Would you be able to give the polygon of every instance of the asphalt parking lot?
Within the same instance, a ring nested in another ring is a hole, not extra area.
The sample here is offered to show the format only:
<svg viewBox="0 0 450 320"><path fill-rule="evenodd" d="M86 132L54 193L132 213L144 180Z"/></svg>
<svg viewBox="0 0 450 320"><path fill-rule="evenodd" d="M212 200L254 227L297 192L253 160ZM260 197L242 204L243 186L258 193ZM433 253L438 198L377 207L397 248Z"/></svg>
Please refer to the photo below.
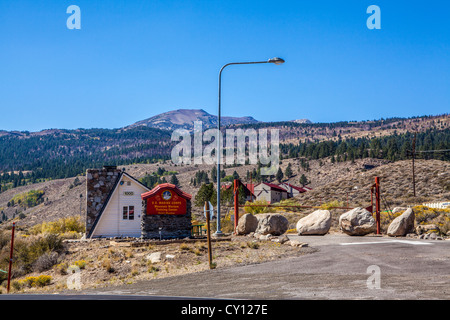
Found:
<svg viewBox="0 0 450 320"><path fill-rule="evenodd" d="M124 286L85 291L84 294L95 295L114 295L150 297L166 296L229 299L398 299L450 299L450 241L446 240L429 241L407 238L395 238L375 236L353 237L340 234L322 236L288 236L293 239L308 243L310 248L317 249L314 253L276 261L230 268L218 269L187 275L141 282Z"/></svg>

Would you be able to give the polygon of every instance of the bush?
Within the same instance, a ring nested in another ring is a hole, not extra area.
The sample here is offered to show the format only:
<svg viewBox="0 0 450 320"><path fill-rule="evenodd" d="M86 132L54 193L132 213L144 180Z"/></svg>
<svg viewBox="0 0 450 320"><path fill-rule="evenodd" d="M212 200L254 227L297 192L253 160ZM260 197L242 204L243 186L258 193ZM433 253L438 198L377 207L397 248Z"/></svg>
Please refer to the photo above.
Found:
<svg viewBox="0 0 450 320"><path fill-rule="evenodd" d="M72 239L74 233L80 233L85 231L85 227L80 216L62 218L58 220L49 222L44 222L40 224L33 226L30 230L30 234L36 235L49 233L52 234L56 234L64 236L66 233Z"/></svg>
<svg viewBox="0 0 450 320"><path fill-rule="evenodd" d="M247 246L252 249L257 249L259 248L259 244L257 242L249 241L248 243L247 241Z"/></svg>
<svg viewBox="0 0 450 320"><path fill-rule="evenodd" d="M273 212L300 212L305 209L295 206L299 206L299 202L295 199L283 199L285 200L281 200L279 203L273 204L276 206L276 205L280 205L280 207L276 207L272 207ZM289 207L284 207L287 206Z"/></svg>
<svg viewBox="0 0 450 320"><path fill-rule="evenodd" d="M111 264L111 263L110 259L107 259L103 261L102 265L105 270L109 273L114 273L115 271L114 267Z"/></svg>
<svg viewBox="0 0 450 320"><path fill-rule="evenodd" d="M48 285L51 283L52 277L47 275L41 275L36 277L32 276L28 277L23 280L18 281L15 286L16 288L31 287L43 287Z"/></svg>
<svg viewBox="0 0 450 320"><path fill-rule="evenodd" d="M72 264L80 268L81 269L85 269L86 265L86 261L84 260L80 260L76 261Z"/></svg>
<svg viewBox="0 0 450 320"><path fill-rule="evenodd" d="M342 201L334 200L327 203L322 204L320 207L322 210L329 210L333 208L334 207L344 207L344 203Z"/></svg>
<svg viewBox="0 0 450 320"><path fill-rule="evenodd" d="M50 284L52 279L52 277L47 275L42 275L38 276L35 282L35 285L39 287L43 287Z"/></svg>
<svg viewBox="0 0 450 320"><path fill-rule="evenodd" d="M262 213L267 213L274 212L274 209L269 207L261 206L269 204L266 201L262 200L256 200L253 202L248 202L248 200L245 204L244 211L247 213L257 214ZM253 205L258 205L256 206L251 206Z"/></svg>
<svg viewBox="0 0 450 320"><path fill-rule="evenodd" d="M443 209L431 208L424 206L415 206L413 208L415 215L417 224L424 224L428 223L437 217L441 214L445 214L447 210L449 213L450 211L449 209Z"/></svg>
<svg viewBox="0 0 450 320"><path fill-rule="evenodd" d="M44 254L37 258L36 262L33 265L33 269L39 272L41 272L49 269L54 265L57 263L58 257L58 253L53 251L51 252L45 252Z"/></svg>
<svg viewBox="0 0 450 320"><path fill-rule="evenodd" d="M62 262L64 263L57 264L55 267L58 272L62 275L67 275L67 270L69 266L67 262Z"/></svg>
<svg viewBox="0 0 450 320"><path fill-rule="evenodd" d="M21 237L17 237L15 241L13 276L15 277L23 275L37 269L42 271L56 263L58 255L64 249L62 239L56 235L51 234L43 236L32 236L25 238ZM0 269L4 269L9 258L9 251L3 250L0 253ZM2 280L2 274L0 274L0 280ZM1 262L7 261L3 264L1 263Z"/></svg>
<svg viewBox="0 0 450 320"><path fill-rule="evenodd" d="M186 243L182 243L181 245L180 243L179 249L182 250L187 250L185 251L191 250L190 246Z"/></svg>

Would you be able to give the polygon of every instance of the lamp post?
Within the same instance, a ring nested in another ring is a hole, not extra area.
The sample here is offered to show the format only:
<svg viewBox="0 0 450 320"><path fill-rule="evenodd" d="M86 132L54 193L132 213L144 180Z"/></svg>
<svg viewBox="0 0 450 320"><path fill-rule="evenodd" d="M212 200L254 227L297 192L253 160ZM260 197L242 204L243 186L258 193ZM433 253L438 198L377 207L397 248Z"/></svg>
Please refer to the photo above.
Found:
<svg viewBox="0 0 450 320"><path fill-rule="evenodd" d="M272 63L278 65L279 65L285 62L283 59L276 57L265 61L247 62L235 62L226 64L221 68L219 73L218 90L218 107L217 140L217 230L215 234L217 236L223 235L221 230L220 219L220 190L221 186L220 177L221 173L220 168L220 160L222 151L221 146L220 132L221 116L221 78L222 72L224 68L231 65L254 64Z"/></svg>

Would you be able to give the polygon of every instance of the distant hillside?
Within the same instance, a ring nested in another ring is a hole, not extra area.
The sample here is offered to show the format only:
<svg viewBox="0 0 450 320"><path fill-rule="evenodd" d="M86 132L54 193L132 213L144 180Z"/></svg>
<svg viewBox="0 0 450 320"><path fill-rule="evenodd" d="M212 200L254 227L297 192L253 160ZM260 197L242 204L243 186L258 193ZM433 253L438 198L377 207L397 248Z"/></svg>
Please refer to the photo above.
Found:
<svg viewBox="0 0 450 320"><path fill-rule="evenodd" d="M280 141L294 144L316 142L332 140L335 141L341 140L356 139L363 137L369 139L387 136L404 134L410 132L424 132L428 130L439 131L450 128L450 115L444 114L445 115L427 116L422 116L407 118L389 118L376 120L358 121L343 121L327 123L303 123L292 121L270 122L261 122L253 124L243 124L233 125L233 127L239 127L245 129L249 128L256 129L279 129Z"/></svg>
<svg viewBox="0 0 450 320"><path fill-rule="evenodd" d="M304 165L304 158L283 159L280 165L283 172L291 164L292 176L285 181L298 186L300 177L304 173L311 182L309 185L313 190L295 197L303 205L318 205L335 200L346 203L348 198L349 206L370 206L370 187L374 182L374 177L378 176L381 180L382 210L399 206L419 204L423 202L431 202L448 200L450 196L450 162L435 160L417 160L416 165L416 189L417 197L412 197L412 186L411 161L401 161L393 162L376 159L358 159L353 163L349 161L337 163L333 163L330 158L318 160L307 160L308 166ZM76 178L61 179L23 186L0 193L0 208L6 215L8 219L17 217L22 213L26 216L20 221L20 226L32 225L43 222L80 214L80 203L82 216L86 212L85 205L86 179L83 175ZM123 166L127 172L138 180L162 168L170 172L176 172L182 190L192 195L194 199L201 185L194 186L191 182L198 172L202 171L206 172L211 180L211 171L214 165L207 165L199 167L191 166L176 166L167 161L166 163L136 164ZM30 208L26 208L17 203L8 205L15 196L30 192L32 190L40 190L44 192L43 197L44 202ZM257 165L245 165L225 168L226 176L232 175L235 170L243 182L250 183L246 173L255 169ZM192 211L196 214L202 214L202 209L194 206ZM224 208L225 213L233 207Z"/></svg>
<svg viewBox="0 0 450 320"><path fill-rule="evenodd" d="M116 129L89 129L67 130L45 130L38 133L21 132L20 134L6 134L0 137L0 187L5 188L8 182L13 183L13 187L28 183L33 183L43 179L55 179L73 177L84 172L87 168L101 166L108 164L117 165L124 165L129 163L155 161L170 158L170 151L174 144L170 139L170 132L153 128L137 127L130 130ZM16 174L13 178L10 172L27 171L31 172L26 177L25 182Z"/></svg>
<svg viewBox="0 0 450 320"><path fill-rule="evenodd" d="M23 185L44 181L41 179L57 179L74 177L85 172L86 168L99 167L106 165L122 165L141 163L151 163L170 159L172 147L177 143L171 140L172 131L149 127L144 124L117 129L79 129L75 130L51 129L38 132L16 132L0 131L0 192ZM370 121L325 123L298 123L291 121L267 123L263 122L224 124L224 128L279 129L281 158L305 157L311 159L320 159L333 156L336 162L366 158L369 157L394 161L408 159L414 130L418 132L417 136L416 149L422 151L441 149L450 149L450 115L408 118L395 118ZM182 127L194 119L205 119L203 129L208 128L206 124L215 125L216 118L199 109L199 113L192 112L182 113L175 111L174 126ZM428 153L420 153L420 158L429 159L450 160L450 153ZM225 118L224 123L234 122L244 118ZM252 118L248 121L256 121Z"/></svg>
<svg viewBox="0 0 450 320"><path fill-rule="evenodd" d="M202 121L203 130L213 127L217 127L218 116L212 115L201 109L178 109L180 110L169 111L141 121L139 121L127 127L128 128L134 128L140 126L152 127L167 130L172 130L181 128L191 130L193 129L194 121ZM223 117L221 119L221 125L225 126L233 124L252 124L260 122L251 117Z"/></svg>

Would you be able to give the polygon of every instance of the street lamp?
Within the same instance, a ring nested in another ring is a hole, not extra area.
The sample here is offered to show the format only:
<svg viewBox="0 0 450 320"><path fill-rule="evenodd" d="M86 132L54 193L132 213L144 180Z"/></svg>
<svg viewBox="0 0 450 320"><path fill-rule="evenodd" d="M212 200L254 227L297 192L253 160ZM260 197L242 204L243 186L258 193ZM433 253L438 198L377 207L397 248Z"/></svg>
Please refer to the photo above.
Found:
<svg viewBox="0 0 450 320"><path fill-rule="evenodd" d="M219 73L218 92L218 107L217 140L217 230L215 235L219 236L223 235L220 224L220 191L221 185L220 178L221 180L220 173L221 173L220 168L220 159L222 151L221 149L220 136L221 112L221 78L222 72L224 68L230 65L255 64L272 63L278 65L282 64L286 61L281 58L275 57L265 61L247 62L235 62L226 64L221 68Z"/></svg>

